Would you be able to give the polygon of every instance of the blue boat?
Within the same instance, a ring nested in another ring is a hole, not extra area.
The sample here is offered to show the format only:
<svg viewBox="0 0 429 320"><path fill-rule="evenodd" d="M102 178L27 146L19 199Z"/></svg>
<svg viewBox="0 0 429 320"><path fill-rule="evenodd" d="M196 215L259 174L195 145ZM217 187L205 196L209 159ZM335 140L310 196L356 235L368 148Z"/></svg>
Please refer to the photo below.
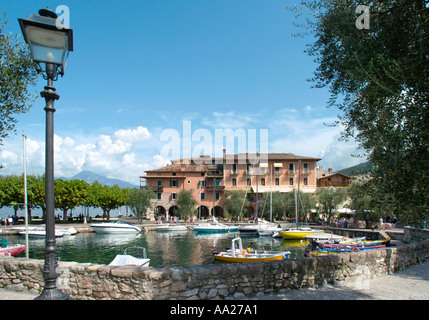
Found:
<svg viewBox="0 0 429 320"><path fill-rule="evenodd" d="M213 216L212 223L210 224L201 224L194 227L193 230L199 233L220 233L237 232L238 230L238 226L230 226L223 224L219 223Z"/></svg>

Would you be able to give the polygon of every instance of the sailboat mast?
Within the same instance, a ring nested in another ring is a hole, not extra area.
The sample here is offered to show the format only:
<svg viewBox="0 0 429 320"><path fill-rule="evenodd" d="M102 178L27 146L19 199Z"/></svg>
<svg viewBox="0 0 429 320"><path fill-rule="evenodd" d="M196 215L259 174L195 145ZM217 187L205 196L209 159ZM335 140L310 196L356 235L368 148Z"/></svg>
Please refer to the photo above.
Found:
<svg viewBox="0 0 429 320"><path fill-rule="evenodd" d="M297 226L298 228L299 220L299 200L300 182L300 172L301 160L299 160L298 163L298 187L296 197L296 214Z"/></svg>
<svg viewBox="0 0 429 320"><path fill-rule="evenodd" d="M27 192L27 186L26 165L26 140L27 136L23 135L23 165L24 185L24 200L25 220L25 226L26 230L25 237L26 256L27 260L29 258L29 254L28 227L28 213Z"/></svg>

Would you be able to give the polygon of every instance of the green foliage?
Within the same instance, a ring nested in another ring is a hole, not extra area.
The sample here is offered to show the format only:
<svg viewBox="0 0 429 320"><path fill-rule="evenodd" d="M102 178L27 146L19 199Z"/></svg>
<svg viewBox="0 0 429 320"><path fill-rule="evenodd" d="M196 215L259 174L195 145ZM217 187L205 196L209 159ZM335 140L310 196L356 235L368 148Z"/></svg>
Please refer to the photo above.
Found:
<svg viewBox="0 0 429 320"><path fill-rule="evenodd" d="M390 215L388 210L384 210L380 211L377 202L381 201L385 202L386 199L382 199L383 195L378 193L374 186L373 182L369 180L369 181L353 183L348 190L348 194L351 201L350 208L355 210L354 218L365 221L367 228L370 228L374 226L378 223L380 218L383 218Z"/></svg>
<svg viewBox="0 0 429 320"><path fill-rule="evenodd" d="M76 207L77 206L85 204L88 196L89 184L82 180L68 180L56 179L54 182L55 204L55 207L63 210L63 219L66 223L67 219L67 211Z"/></svg>
<svg viewBox="0 0 429 320"><path fill-rule="evenodd" d="M26 44L21 41L17 41L17 36L10 34L7 35L3 33L6 24L4 12L3 17L0 16L0 146L2 142L10 133L16 132L15 126L17 121L15 115L27 112L31 106L27 103L34 100L36 95L29 93L29 89L36 84L37 76L30 53Z"/></svg>
<svg viewBox="0 0 429 320"><path fill-rule="evenodd" d="M96 181L89 188L91 196L88 199L88 204L103 209L103 219L110 220L110 212L112 209L116 209L126 204L128 199L128 189L121 189L117 184L111 187L104 185L102 185Z"/></svg>
<svg viewBox="0 0 429 320"><path fill-rule="evenodd" d="M328 187L326 188L320 188L316 190L315 196L323 213L326 215L328 224L330 223L332 217L336 210L340 205L346 201L347 195L343 188L338 188Z"/></svg>
<svg viewBox="0 0 429 320"><path fill-rule="evenodd" d="M331 0L309 1L302 0L298 15L306 13L313 17L307 20L306 26L317 40L309 46L308 53L316 58L318 67L312 80L316 87L328 87L331 93L330 106L338 108L341 112L338 123L344 127L343 139L354 137L366 151L373 166L371 173L375 189L381 194L375 204L380 211L393 210L395 215L403 222L420 223L429 216L429 34L429 9L427 0L398 0L376 1L344 0L330 1ZM360 4L369 6L370 20L369 29L358 29L355 22L359 15L355 10Z"/></svg>
<svg viewBox="0 0 429 320"><path fill-rule="evenodd" d="M244 208L249 205L249 202L246 196L246 191L244 190L229 190L225 192L225 195L224 208L232 218L237 219L240 217L241 209Z"/></svg>
<svg viewBox="0 0 429 320"><path fill-rule="evenodd" d="M150 200L156 197L155 193L149 189L139 189L135 188L129 190L128 195L127 205L131 208L132 211L138 218L140 222L146 214L146 210L150 207L151 203Z"/></svg>
<svg viewBox="0 0 429 320"><path fill-rule="evenodd" d="M177 212L181 218L186 220L188 218L194 215L195 213L195 209L194 209L197 202L193 196L192 191L193 190L183 190L178 193L177 200L177 204L178 208Z"/></svg>

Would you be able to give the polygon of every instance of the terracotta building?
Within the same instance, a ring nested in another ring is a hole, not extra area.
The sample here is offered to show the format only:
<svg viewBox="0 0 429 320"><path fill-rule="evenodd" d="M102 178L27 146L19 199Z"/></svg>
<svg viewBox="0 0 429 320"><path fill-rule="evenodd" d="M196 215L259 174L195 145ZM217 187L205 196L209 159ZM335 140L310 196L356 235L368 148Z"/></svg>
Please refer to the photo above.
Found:
<svg viewBox="0 0 429 320"><path fill-rule="evenodd" d="M323 170L323 168L318 168L317 175L317 187L348 187L352 182L353 180L354 179L348 176L337 172L333 172L332 168L329 168L328 171Z"/></svg>
<svg viewBox="0 0 429 320"><path fill-rule="evenodd" d="M153 211L158 214L168 216L174 215L177 205L176 201L178 193L182 190L192 190L193 195L197 202L196 211L202 218L206 218L213 214L217 217L226 217L227 214L224 209L225 190L246 190L248 194L252 194L254 201L243 211L249 215L255 212L256 199L261 199L265 193L274 192L290 192L297 188L299 181L300 191L314 193L317 185L316 162L322 159L310 157L300 156L289 153L247 154L226 155L224 151L223 159L217 158L202 157L198 159L187 159L173 160L172 164L158 169L144 171L146 175L139 177L146 182L144 187L153 190L157 196L153 201Z"/></svg>

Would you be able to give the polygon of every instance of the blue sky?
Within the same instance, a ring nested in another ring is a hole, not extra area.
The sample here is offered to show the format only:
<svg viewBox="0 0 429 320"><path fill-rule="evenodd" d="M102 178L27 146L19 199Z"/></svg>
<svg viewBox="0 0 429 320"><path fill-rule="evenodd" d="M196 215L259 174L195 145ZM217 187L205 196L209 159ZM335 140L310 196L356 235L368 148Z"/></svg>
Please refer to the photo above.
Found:
<svg viewBox="0 0 429 320"><path fill-rule="evenodd" d="M338 110L326 108L329 95L326 89L312 89L308 80L317 66L304 51L311 38L294 38L290 34L299 31L292 24L295 16L283 8L294 4L294 0L159 0L155 1L71 0L58 1L2 0L1 10L7 12L7 32L20 33L17 18L26 18L32 13L47 6L54 10L61 4L70 8L70 25L74 33L74 50L70 54L65 76L54 83L61 98L55 104L55 175L70 177L82 170L88 170L114 178L118 178L137 184L144 171L164 165L168 157L160 151L167 143L159 138L165 130L174 130L183 137L183 121L191 121L192 132L201 129L214 135L216 129L268 130L268 148L270 152L286 152L323 158L319 164L336 170L363 162L364 158L353 158L357 145L353 142L346 143L337 141L341 129L324 126L336 120ZM32 174L44 173L44 133L45 123L44 100L38 97L30 111L18 117L17 134L6 139L0 153L0 162L6 166L0 174L22 174L22 133L27 135L28 172ZM35 93L39 94L46 82L40 77Z"/></svg>

